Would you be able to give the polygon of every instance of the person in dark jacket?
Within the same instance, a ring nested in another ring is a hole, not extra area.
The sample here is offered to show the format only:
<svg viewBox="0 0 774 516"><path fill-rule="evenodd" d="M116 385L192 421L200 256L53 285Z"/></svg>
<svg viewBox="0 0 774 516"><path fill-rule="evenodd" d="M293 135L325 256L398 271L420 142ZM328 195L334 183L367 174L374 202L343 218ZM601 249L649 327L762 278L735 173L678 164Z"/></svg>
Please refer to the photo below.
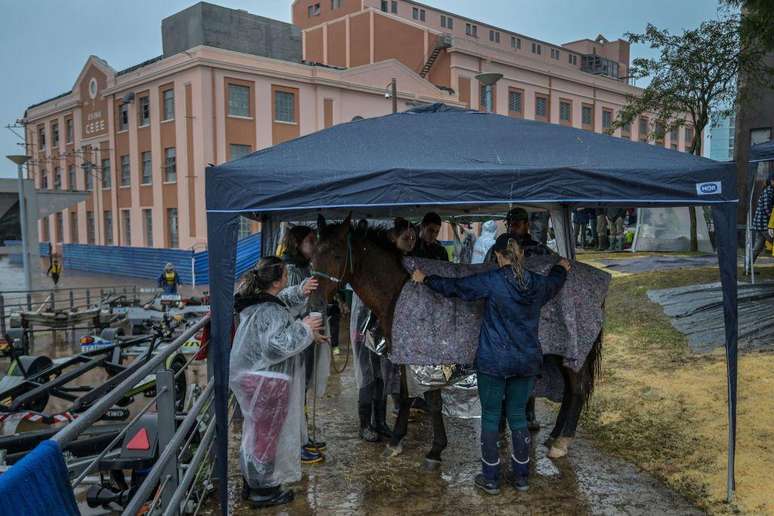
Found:
<svg viewBox="0 0 774 516"><path fill-rule="evenodd" d="M442 221L441 217L433 211L426 214L423 218L419 228L419 237L414 251L412 255L417 257L436 260L449 261L448 250L438 242L437 238L440 232Z"/></svg>
<svg viewBox="0 0 774 516"><path fill-rule="evenodd" d="M767 241L772 242L772 237L770 234L768 226L774 204L774 174L771 174L768 179L767 185L761 193L758 199L754 216L752 220L751 228L755 235L753 257L753 264L756 260L764 249Z"/></svg>
<svg viewBox="0 0 774 516"><path fill-rule="evenodd" d="M489 494L499 494L500 482L500 463L497 445L502 399L506 401L508 421L512 437L512 483L516 489L524 491L528 488L530 438L525 411L528 398L533 390L534 379L542 370L542 353L538 337L541 308L561 289L571 264L563 258L551 270L548 276L534 274L524 268L525 251L516 239L505 233L498 238L493 248L500 268L484 273L457 279L426 275L418 269L413 274L412 279L447 297L457 297L470 301L484 299L485 304L475 361L482 412L481 435L482 473L475 478L475 485Z"/></svg>
<svg viewBox="0 0 774 516"><path fill-rule="evenodd" d="M552 250L545 245L533 239L530 233L530 217L527 211L522 208L517 207L510 210L506 215L507 233L509 235L517 241L524 251L526 257L535 255L540 256L555 254ZM487 253L485 258L484 263L497 263L493 245Z"/></svg>

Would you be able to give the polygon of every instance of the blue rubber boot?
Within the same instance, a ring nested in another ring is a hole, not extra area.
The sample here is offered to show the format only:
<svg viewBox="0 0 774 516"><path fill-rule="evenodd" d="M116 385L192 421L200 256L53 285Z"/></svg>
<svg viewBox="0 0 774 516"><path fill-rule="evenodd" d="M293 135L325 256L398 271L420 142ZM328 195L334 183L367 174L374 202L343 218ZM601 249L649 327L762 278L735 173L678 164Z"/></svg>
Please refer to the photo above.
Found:
<svg viewBox="0 0 774 516"><path fill-rule="evenodd" d="M486 493L494 495L499 494L500 490L500 462L497 445L499 434L498 432L489 432L482 430L481 439L482 473L475 477L475 486L481 489Z"/></svg>
<svg viewBox="0 0 774 516"><path fill-rule="evenodd" d="M512 483L515 488L520 491L528 491L529 464L530 448L531 439L529 430L526 428L512 431L512 451L511 461L512 469Z"/></svg>

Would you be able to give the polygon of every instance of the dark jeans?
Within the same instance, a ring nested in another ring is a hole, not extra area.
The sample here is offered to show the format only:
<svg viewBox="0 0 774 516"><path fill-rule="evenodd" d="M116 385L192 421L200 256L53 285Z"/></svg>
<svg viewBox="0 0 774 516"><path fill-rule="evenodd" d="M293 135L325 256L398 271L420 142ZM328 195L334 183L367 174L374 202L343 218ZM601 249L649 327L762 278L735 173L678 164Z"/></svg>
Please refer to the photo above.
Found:
<svg viewBox="0 0 774 516"><path fill-rule="evenodd" d="M766 241L771 242L772 240L767 231L755 231L755 242L753 254L753 264L765 248Z"/></svg>
<svg viewBox="0 0 774 516"><path fill-rule="evenodd" d="M503 400L505 400L506 414L511 432L527 428L526 406L534 385L534 377L512 377L506 378L480 373L477 374L479 396L481 401L482 419L482 431L498 432L502 410Z"/></svg>

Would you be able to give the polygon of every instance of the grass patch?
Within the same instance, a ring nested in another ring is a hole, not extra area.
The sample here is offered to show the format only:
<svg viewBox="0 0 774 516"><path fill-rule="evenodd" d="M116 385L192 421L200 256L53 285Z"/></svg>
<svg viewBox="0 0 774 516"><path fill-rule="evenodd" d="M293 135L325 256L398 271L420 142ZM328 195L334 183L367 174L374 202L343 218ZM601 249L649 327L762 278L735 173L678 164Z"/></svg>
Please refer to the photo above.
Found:
<svg viewBox="0 0 774 516"><path fill-rule="evenodd" d="M685 337L674 329L658 305L649 301L646 295L647 290L718 281L718 269L683 269L614 277L607 300L602 372L590 404L583 417L583 426L603 449L633 462L662 479L669 485L712 515L739 512L754 514L774 514L774 445L770 445L774 431L774 353L750 353L740 357L737 459L737 498L734 505L725 503L725 477L727 446L727 397L725 360L722 350L700 356L690 351ZM774 279L774 271L767 268L758 273L761 279Z"/></svg>

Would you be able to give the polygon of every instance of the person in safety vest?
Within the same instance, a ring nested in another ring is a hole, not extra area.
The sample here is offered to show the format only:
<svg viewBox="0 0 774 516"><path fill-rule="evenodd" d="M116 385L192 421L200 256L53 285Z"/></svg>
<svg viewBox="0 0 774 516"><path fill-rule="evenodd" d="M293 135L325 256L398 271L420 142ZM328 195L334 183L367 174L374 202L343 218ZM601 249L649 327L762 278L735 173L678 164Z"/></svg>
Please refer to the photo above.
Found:
<svg viewBox="0 0 774 516"><path fill-rule="evenodd" d="M178 285L181 285L181 281L179 276L171 263L167 263L164 268L164 270L158 278L158 287L163 289L164 294L178 294Z"/></svg>
<svg viewBox="0 0 774 516"><path fill-rule="evenodd" d="M62 266L57 255L52 255L51 262L46 275L50 275L56 287L62 272Z"/></svg>

